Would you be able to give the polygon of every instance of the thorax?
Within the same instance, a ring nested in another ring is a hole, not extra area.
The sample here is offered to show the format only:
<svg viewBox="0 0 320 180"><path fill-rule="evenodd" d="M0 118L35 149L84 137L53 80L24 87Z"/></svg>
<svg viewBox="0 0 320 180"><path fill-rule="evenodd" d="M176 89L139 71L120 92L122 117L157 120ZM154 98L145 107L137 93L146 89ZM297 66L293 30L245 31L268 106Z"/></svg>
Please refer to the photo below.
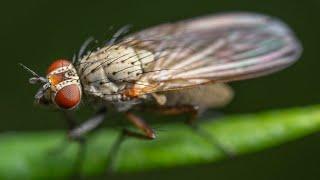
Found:
<svg viewBox="0 0 320 180"><path fill-rule="evenodd" d="M149 62L153 61L154 57L152 53L144 50L138 50L131 47L127 47L123 46L114 45L112 46L106 46L102 48L83 57L80 61L80 63L77 69L83 89L83 92L87 95L101 98L106 101L111 102L118 102L128 100L130 100L123 96L122 92L127 89L134 85L135 82L140 79L142 75L146 70Z"/></svg>

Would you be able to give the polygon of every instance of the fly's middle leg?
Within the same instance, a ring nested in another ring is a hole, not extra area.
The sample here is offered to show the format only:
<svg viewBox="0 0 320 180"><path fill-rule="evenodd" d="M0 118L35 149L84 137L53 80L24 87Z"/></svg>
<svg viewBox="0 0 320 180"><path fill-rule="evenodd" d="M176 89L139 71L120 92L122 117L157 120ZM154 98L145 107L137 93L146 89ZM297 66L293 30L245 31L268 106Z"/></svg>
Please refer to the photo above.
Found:
<svg viewBox="0 0 320 180"><path fill-rule="evenodd" d="M154 130L140 117L131 112L126 112L125 114L129 122L131 122L135 127L141 131L142 132L137 132L124 128L116 140L113 144L108 154L107 165L107 169L108 171L112 171L114 162L120 147L120 146L125 139L127 137L131 137L139 139L148 140L152 140L156 138L156 136Z"/></svg>
<svg viewBox="0 0 320 180"><path fill-rule="evenodd" d="M214 136L205 131L204 129L199 126L197 122L199 113L197 106L185 105L183 106L165 106L159 107L155 109L154 110L162 114L169 115L177 115L186 113L191 115L190 116L186 121L185 120L186 124L190 126L192 130L202 137L208 140L223 153L231 157L234 156L234 152L229 148L225 147L223 143L222 143Z"/></svg>
<svg viewBox="0 0 320 180"><path fill-rule="evenodd" d="M153 130L148 124L143 121L143 119L134 114L130 112L126 112L126 116L129 121L136 127L143 132L141 133L134 132L126 129L125 128L124 133L125 135L131 137L133 137L141 139L147 139L151 140L156 138L155 132Z"/></svg>

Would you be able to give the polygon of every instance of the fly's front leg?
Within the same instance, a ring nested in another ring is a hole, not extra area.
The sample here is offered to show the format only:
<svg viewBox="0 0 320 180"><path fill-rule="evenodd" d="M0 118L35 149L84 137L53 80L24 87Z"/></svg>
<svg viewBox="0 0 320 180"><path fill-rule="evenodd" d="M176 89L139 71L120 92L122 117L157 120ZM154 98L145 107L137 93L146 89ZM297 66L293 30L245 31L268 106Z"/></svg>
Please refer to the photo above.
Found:
<svg viewBox="0 0 320 180"><path fill-rule="evenodd" d="M69 111L63 109L62 114L66 123L67 129L67 138L69 133L70 132L77 127L78 122L75 117L73 113ZM63 151L67 149L67 148L70 143L68 142L69 138L68 139L64 138L61 142L61 144L57 145L58 146L53 148L55 149L51 149L49 154L59 154L63 152ZM80 143L81 147L85 142L85 139L81 137L80 139L80 137L76 139L72 139L72 141L76 141Z"/></svg>
<svg viewBox="0 0 320 180"><path fill-rule="evenodd" d="M77 140L82 138L89 132L95 129L104 121L106 113L106 109L105 107L101 109L94 115L94 116L90 118L86 121L78 126L74 128L69 131L68 136L71 140Z"/></svg>
<svg viewBox="0 0 320 180"><path fill-rule="evenodd" d="M86 139L85 135L89 132L97 128L103 121L105 117L106 112L106 108L102 108L92 117L83 123L77 126L77 122L75 118L72 113L68 111L64 111L63 113L68 127L68 131L67 136L69 140L78 142L79 144L79 149L77 155L76 153L76 158L74 166L74 170L77 180L79 176L80 177L81 172L84 158L86 150ZM62 144L57 148L52 151L54 154L60 153L62 152L68 147L69 143L68 141L64 140Z"/></svg>
<svg viewBox="0 0 320 180"><path fill-rule="evenodd" d="M85 135L95 129L104 121L106 113L106 109L107 108L103 107L92 117L90 118L86 121L78 126L73 126L73 127L68 133L68 137L70 140L74 140L78 142L80 146L77 155L74 167L77 176L78 174L81 178L81 172L86 151L86 140ZM71 118L73 117L69 117L69 124L74 124L74 119Z"/></svg>

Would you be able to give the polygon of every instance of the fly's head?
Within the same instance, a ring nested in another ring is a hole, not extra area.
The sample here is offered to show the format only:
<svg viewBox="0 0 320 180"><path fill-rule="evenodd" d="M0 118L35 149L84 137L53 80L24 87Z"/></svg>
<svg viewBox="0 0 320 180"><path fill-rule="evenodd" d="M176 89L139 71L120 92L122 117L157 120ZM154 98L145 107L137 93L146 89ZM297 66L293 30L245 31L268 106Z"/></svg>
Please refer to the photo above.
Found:
<svg viewBox="0 0 320 180"><path fill-rule="evenodd" d="M25 66L21 64L23 68L35 75L28 80L32 84L42 83L42 87L38 91L35 96L35 100L37 104L46 105L54 105L59 108L69 110L76 108L79 104L81 100L82 92L79 77L75 68L72 63L67 60L62 59L58 59L53 62L48 68L47 72L46 77L42 77L37 74Z"/></svg>

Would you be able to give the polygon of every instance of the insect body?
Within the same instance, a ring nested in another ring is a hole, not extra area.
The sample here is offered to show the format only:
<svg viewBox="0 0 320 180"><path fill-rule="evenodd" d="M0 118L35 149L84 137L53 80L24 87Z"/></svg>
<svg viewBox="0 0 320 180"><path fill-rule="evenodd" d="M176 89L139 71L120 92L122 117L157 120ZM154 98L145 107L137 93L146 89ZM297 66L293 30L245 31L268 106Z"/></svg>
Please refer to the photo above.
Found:
<svg viewBox="0 0 320 180"><path fill-rule="evenodd" d="M168 114L190 113L194 115L209 108L223 106L231 100L233 95L231 88L224 83L233 81L247 79L269 74L280 70L290 65L297 60L301 53L301 46L291 30L279 20L263 15L247 13L233 13L205 17L173 23L165 24L141 31L107 44L100 48L78 57L72 64L65 60L55 61L50 67L46 78L41 77L29 69L35 75L29 81L33 83L39 82L44 83L35 97L38 103L54 104L62 109L73 109L79 104L82 95L91 99L97 99L105 106L113 106L116 110L125 112L130 121L143 131L143 135L126 131L128 135L151 139L155 137L153 130L138 117L131 113L132 108L151 102L156 106L158 111ZM70 134L77 136L94 128L102 122L103 117L99 114L86 123L75 129Z"/></svg>
<svg viewBox="0 0 320 180"><path fill-rule="evenodd" d="M152 62L154 59L154 55L150 52L143 50L139 50L129 47L114 45L105 47L96 52L89 55L91 56L86 56L80 60L79 69L81 81L83 82L83 87L87 94L94 96L97 96L107 101L117 103L115 102L130 100L131 97L126 95L126 91L125 90L132 86L135 82L139 80L144 72L146 71L148 62Z"/></svg>

